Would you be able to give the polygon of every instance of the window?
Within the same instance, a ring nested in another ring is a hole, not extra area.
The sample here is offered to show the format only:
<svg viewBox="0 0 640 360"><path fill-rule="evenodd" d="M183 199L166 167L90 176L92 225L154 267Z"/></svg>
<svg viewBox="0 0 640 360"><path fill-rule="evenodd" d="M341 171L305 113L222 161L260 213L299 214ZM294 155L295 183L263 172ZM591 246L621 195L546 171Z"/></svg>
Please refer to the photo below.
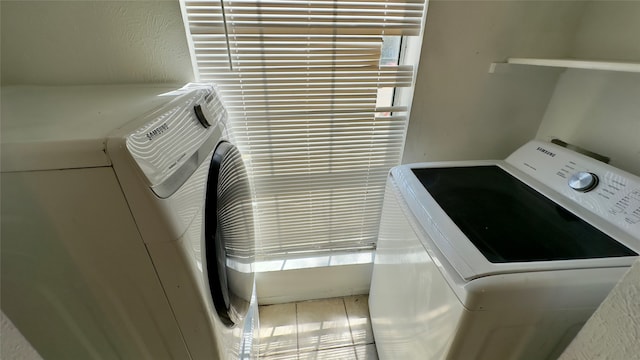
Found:
<svg viewBox="0 0 640 360"><path fill-rule="evenodd" d="M380 63L381 66L395 66L399 65L400 55L400 47L402 36L384 36L381 50ZM378 108L389 107L393 105L394 91L395 87L378 88L376 107ZM385 112L381 115L390 115L390 112Z"/></svg>
<svg viewBox="0 0 640 360"><path fill-rule="evenodd" d="M414 66L398 64L401 37L420 35L425 9L424 0L262 0L226 0L220 1L182 0L182 6L198 80L217 83L229 110L233 138L243 155L255 189L256 227L261 244L258 252L266 258L280 258L288 255L369 249L375 246L387 171L400 162L407 122L407 107L393 104L394 88L413 86Z"/></svg>

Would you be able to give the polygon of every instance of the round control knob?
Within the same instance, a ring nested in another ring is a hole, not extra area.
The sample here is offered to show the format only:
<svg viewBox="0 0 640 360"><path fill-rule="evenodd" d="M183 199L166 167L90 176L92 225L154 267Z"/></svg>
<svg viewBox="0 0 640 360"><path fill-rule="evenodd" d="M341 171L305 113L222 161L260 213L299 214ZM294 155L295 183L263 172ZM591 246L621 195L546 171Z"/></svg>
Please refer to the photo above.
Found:
<svg viewBox="0 0 640 360"><path fill-rule="evenodd" d="M592 190L597 186L599 181L598 177L594 174L589 172L582 171L574 174L569 178L568 184L571 188L577 191L583 192L587 192Z"/></svg>
<svg viewBox="0 0 640 360"><path fill-rule="evenodd" d="M204 110L200 104L198 104L194 106L194 110L196 117L202 125L205 128L209 128L212 124L206 116Z"/></svg>

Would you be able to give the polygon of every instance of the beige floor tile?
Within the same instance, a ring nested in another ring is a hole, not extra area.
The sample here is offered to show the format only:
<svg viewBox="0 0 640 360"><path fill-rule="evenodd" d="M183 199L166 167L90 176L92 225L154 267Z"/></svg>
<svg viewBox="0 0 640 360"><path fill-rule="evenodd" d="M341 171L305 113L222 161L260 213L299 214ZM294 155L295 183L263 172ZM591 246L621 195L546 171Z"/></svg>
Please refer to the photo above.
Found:
<svg viewBox="0 0 640 360"><path fill-rule="evenodd" d="M378 360L378 356L376 348L374 344L370 344L366 345L361 345L355 346L355 350L357 355L357 360Z"/></svg>
<svg viewBox="0 0 640 360"><path fill-rule="evenodd" d="M260 316L260 355L265 357L276 354L285 354L296 353L298 349L297 338L296 315L296 304L292 303L281 304L261 306L259 310ZM283 360L288 358L284 357Z"/></svg>
<svg viewBox="0 0 640 360"><path fill-rule="evenodd" d="M277 354L265 356L261 356L260 355L259 360L298 360L299 358L297 353L289 353L285 354Z"/></svg>
<svg viewBox="0 0 640 360"><path fill-rule="evenodd" d="M337 348L301 353L299 355L299 360L356 360L356 354L355 349L352 345L347 347Z"/></svg>
<svg viewBox="0 0 640 360"><path fill-rule="evenodd" d="M359 295L357 296L352 296L344 298L348 319L350 326L354 343L355 345L366 344L370 344L374 342L373 332L371 326L368 305L368 295Z"/></svg>
<svg viewBox="0 0 640 360"><path fill-rule="evenodd" d="M346 314L344 302L342 298L336 298L332 299L318 300L297 303L298 339L298 347L300 352L305 352L353 345L353 343Z"/></svg>

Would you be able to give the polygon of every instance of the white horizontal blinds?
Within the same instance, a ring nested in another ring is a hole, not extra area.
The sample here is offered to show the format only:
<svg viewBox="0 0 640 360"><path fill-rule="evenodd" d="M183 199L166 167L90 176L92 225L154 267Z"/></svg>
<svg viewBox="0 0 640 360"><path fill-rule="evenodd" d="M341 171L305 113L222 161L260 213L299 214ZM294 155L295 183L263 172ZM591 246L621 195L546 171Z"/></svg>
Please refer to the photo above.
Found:
<svg viewBox="0 0 640 360"><path fill-rule="evenodd" d="M375 108L378 88L412 86L413 70L412 66L380 66L382 35L416 35L420 32L425 0L353 0L317 1L288 0L274 1L237 0L231 1L185 1L184 6L200 80L217 82L228 108L234 139L246 159L255 189L256 219L262 255L278 257L286 254L372 248L375 243L386 176L389 168L399 163L407 120L401 107Z"/></svg>

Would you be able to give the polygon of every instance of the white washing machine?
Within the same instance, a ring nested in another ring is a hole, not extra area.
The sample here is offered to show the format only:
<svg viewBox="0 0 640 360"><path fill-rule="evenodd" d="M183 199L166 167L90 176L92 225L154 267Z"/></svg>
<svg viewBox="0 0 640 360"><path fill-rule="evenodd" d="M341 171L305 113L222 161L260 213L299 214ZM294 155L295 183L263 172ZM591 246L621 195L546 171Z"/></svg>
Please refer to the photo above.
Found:
<svg viewBox="0 0 640 360"><path fill-rule="evenodd" d="M388 181L369 298L371 319L378 352L382 359L556 359L637 257L640 250L640 178L593 159L554 144L532 141L518 150L504 161L478 161L410 164L393 168Z"/></svg>
<svg viewBox="0 0 640 360"><path fill-rule="evenodd" d="M258 318L253 271L255 240L250 184L239 152L231 143L225 126L227 114L213 86L129 85L124 86L2 87L1 262L2 309L44 358L103 359L256 359Z"/></svg>

